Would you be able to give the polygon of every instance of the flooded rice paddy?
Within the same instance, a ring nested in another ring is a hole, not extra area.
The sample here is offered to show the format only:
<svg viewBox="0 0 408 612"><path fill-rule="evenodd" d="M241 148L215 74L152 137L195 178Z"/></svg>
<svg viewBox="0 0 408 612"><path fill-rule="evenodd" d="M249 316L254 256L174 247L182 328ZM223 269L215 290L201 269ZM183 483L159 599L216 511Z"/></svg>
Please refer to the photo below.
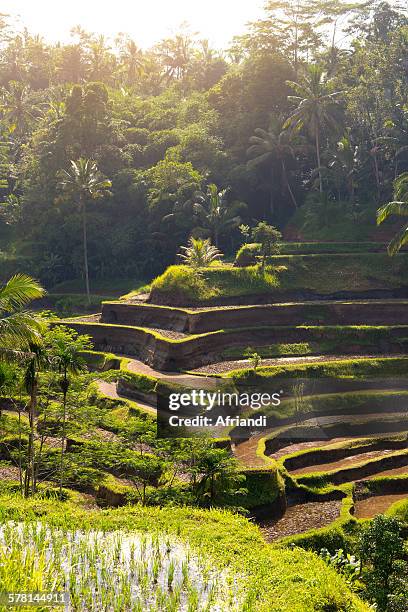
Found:
<svg viewBox="0 0 408 612"><path fill-rule="evenodd" d="M73 531L57 529L43 523L9 523L0 526L0 582L4 591L12 592L31 591L53 591L68 592L70 601L67 610L96 611L175 611L190 612L203 610L215 612L231 611L239 609L238 577L232 578L226 572L215 568L210 562L198 557L186 545L171 537L138 533L87 531Z"/></svg>

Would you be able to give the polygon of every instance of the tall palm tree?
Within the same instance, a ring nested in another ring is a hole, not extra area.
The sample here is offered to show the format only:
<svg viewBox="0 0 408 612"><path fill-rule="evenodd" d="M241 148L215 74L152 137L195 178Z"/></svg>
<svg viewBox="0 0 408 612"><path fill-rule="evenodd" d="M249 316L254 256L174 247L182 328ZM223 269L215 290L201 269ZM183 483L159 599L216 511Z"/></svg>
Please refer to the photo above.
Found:
<svg viewBox="0 0 408 612"><path fill-rule="evenodd" d="M248 149L247 154L250 159L247 164L248 168L256 168L265 164L269 165L271 169L271 212L273 213L273 169L276 165L280 170L281 178L281 182L289 194L294 207L298 207L297 202L289 181L287 170L287 161L295 159L295 151L294 147L291 143L289 131L281 130L276 121L271 121L268 130L260 128L256 128L253 136L251 136L249 141L251 145Z"/></svg>
<svg viewBox="0 0 408 612"><path fill-rule="evenodd" d="M29 86L17 81L11 81L8 86L8 89L4 89L2 95L2 103L4 115L11 131L20 137L25 134L29 126L40 115L40 108L34 104L31 98L31 91Z"/></svg>
<svg viewBox="0 0 408 612"><path fill-rule="evenodd" d="M60 186L65 190L71 193L76 200L80 212L82 216L83 247L84 261L84 267L86 291L88 303L90 303L89 271L88 262L87 229L86 212L86 204L89 199L99 199L109 194L109 189L111 186L111 181L100 176L96 162L90 159L81 158L76 161L71 160L71 168L69 171L63 170L61 172Z"/></svg>
<svg viewBox="0 0 408 612"><path fill-rule="evenodd" d="M121 50L120 55L122 69L126 75L126 85L130 86L134 85L139 75L143 72L144 62L144 54L143 52L132 39L126 36L120 35L117 40Z"/></svg>
<svg viewBox="0 0 408 612"><path fill-rule="evenodd" d="M25 389L29 396L28 410L29 424L29 429L27 453L27 464L24 481L24 494L26 498L30 495L30 490L35 494L36 486L35 453L35 436L38 398L39 376L40 371L46 368L49 363L49 357L47 349L44 343L44 333L45 329L43 327L43 334L34 342L29 344L29 352L26 353L24 367L24 383Z"/></svg>
<svg viewBox="0 0 408 612"><path fill-rule="evenodd" d="M392 215L396 215L404 217L408 217L408 172L405 172L398 177L394 182L394 196L395 200L388 203L378 209L377 214L377 224L380 224ZM404 245L408 243L408 222L403 228L391 241L388 246L388 253L392 256L396 254Z"/></svg>
<svg viewBox="0 0 408 612"><path fill-rule="evenodd" d="M32 312L24 308L32 301L42 297L45 293L44 289L32 278L24 274L17 274L10 279L6 284L0 287L0 357L8 359L12 359L28 350L30 343L35 343L40 336L41 330L41 325Z"/></svg>
<svg viewBox="0 0 408 612"><path fill-rule="evenodd" d="M330 84L321 66L313 65L308 67L306 74L300 82L287 81L288 85L296 92L297 96L288 97L297 104L295 111L289 116L284 125L284 129L291 128L294 132L306 127L313 138L315 144L320 193L324 192L321 168L321 131L324 126L338 133L340 122L340 109L339 98L342 92L338 91L331 91Z"/></svg>

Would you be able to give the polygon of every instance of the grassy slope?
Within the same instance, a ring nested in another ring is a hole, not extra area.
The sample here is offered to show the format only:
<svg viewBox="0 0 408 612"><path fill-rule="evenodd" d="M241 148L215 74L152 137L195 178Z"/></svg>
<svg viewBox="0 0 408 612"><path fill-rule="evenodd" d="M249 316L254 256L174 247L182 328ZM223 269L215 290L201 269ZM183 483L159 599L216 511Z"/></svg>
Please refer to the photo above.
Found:
<svg viewBox="0 0 408 612"><path fill-rule="evenodd" d="M327 294L344 291L361 291L377 289L391 289L403 286L408 273L408 253L403 253L391 259L386 253L344 254L284 255L271 257L272 265L264 276L257 267L237 268L226 264L203 269L200 279L195 278L191 269L184 266L172 266L152 282L152 300L162 303L180 303L184 300L198 302L222 297L227 298L249 295L267 294L276 295L283 292L306 291Z"/></svg>
<svg viewBox="0 0 408 612"><path fill-rule="evenodd" d="M408 371L408 358L404 357L386 357L382 358L360 358L311 364L261 367L255 372L249 369L237 370L227 373L226 376L233 378L235 382L250 382L251 384L261 384L269 379L280 376L289 378L304 377L312 378L331 377L337 377L342 376L358 378L378 376L389 376L394 377L405 376Z"/></svg>
<svg viewBox="0 0 408 612"><path fill-rule="evenodd" d="M247 604L244 610L256 612L320 612L329 611L360 612L367 611L368 607L349 591L342 578L313 554L299 549L291 550L272 547L264 542L258 529L246 519L224 511L181 508L164 509L139 507L106 511L94 510L86 512L71 502L64 503L42 499L24 500L20 498L3 496L0 500L0 520L43 520L62 527L111 530L119 529L164 532L175 534L202 554L213 559L216 566L229 568L232 574L240 577L246 584Z"/></svg>

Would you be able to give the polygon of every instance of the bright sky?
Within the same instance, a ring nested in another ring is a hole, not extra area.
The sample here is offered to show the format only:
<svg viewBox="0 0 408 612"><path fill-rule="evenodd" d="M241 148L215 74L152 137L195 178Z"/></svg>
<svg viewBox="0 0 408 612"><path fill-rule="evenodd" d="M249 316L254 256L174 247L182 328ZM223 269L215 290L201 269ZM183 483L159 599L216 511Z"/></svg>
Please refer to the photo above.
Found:
<svg viewBox="0 0 408 612"><path fill-rule="evenodd" d="M30 32L41 35L49 41L68 41L70 29L77 24L88 31L112 36L120 32L128 33L141 47L148 47L162 38L175 32L180 24L185 21L190 24L192 32L200 32L203 38L208 38L212 44L218 47L226 46L233 36L243 32L246 23L262 15L263 0L1 0L0 12L19 17L19 27L26 26Z"/></svg>

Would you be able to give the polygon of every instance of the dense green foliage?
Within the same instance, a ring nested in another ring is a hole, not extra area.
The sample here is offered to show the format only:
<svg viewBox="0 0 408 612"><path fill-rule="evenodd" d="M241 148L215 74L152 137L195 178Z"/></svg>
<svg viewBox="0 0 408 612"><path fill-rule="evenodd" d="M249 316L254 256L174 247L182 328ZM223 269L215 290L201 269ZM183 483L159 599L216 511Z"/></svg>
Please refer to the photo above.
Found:
<svg viewBox="0 0 408 612"><path fill-rule="evenodd" d="M145 51L123 34L113 43L77 28L70 44L51 45L27 31L14 32L4 17L1 32L0 84L2 88L1 204L0 227L1 250L13 251L15 264L27 263L27 271L38 276L48 287L84 274L81 231L81 207L75 194L60 189L61 172L69 170L71 160L93 159L103 181L110 180L113 188L98 201L86 201L88 262L90 277L142 277L161 272L196 229L229 254L240 244L239 221L253 225L261 219L282 229L289 220L288 235L343 240L376 239L375 209L392 198L393 179L407 170L407 72L406 68L407 22L404 10L379 1L363 4L299 2L289 2L281 11L280 2L266 1L264 18L254 23L223 53L185 30ZM4 275L14 272L9 255Z"/></svg>

